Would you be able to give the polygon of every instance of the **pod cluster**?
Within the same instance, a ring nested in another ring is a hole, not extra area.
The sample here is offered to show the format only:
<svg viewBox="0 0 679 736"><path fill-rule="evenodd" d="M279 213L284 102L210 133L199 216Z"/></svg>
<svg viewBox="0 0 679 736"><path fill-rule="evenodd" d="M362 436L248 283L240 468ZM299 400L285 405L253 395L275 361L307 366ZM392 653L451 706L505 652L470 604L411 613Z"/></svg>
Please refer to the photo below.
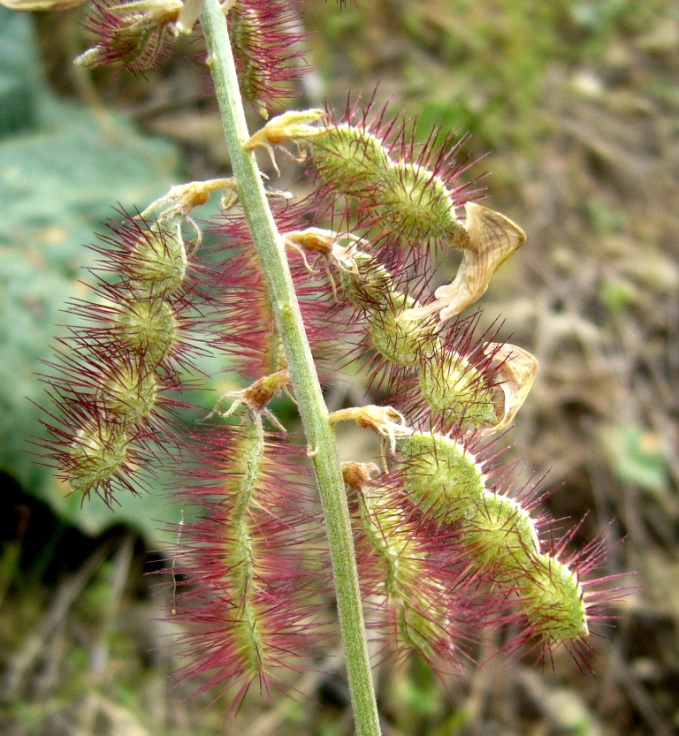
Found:
<svg viewBox="0 0 679 736"><path fill-rule="evenodd" d="M186 352L186 331L192 320L182 317L190 308L185 286L188 263L186 248L179 224L166 221L149 222L129 218L121 223L111 223L105 247L96 248L105 258L94 272L99 278L95 301L73 304L72 309L80 318L81 324L62 340L61 360L52 366L54 375L49 378L55 400L60 409L60 422L48 425L52 435L48 453L60 469L63 478L74 492L87 496L94 492L110 503L114 486L118 483L134 491L129 476L159 442L172 440L165 410L177 404L167 397L167 391L181 388L177 367Z"/></svg>
<svg viewBox="0 0 679 736"><path fill-rule="evenodd" d="M434 318L410 319L403 313L417 305L417 299L396 289L389 272L370 255L360 253L354 256L355 269L343 271L343 282L348 300L363 314L371 348L378 354L378 361L387 365L389 370L414 376L416 380L415 403L425 404L432 416L437 417L449 426L461 421L475 428L491 428L499 423L502 412L502 393L498 386L498 372L501 366L493 364L495 347L485 347L472 339L468 322L460 322L444 335Z"/></svg>
<svg viewBox="0 0 679 736"><path fill-rule="evenodd" d="M266 436L261 424L257 422L218 428L201 433L194 457L201 471L188 471L182 477L177 494L189 508L197 507L198 519L181 526L181 546L175 570L185 576L187 587L181 587L174 611L174 621L189 625L183 648L189 663L176 675L180 678L202 672L211 674L203 687L219 681L242 684L236 698L239 702L253 681L266 688L282 669L295 669L302 653L309 657L317 653L318 641L325 627L319 612L323 585L327 580L318 562L320 520L310 512L310 489L306 472L300 472L299 462L300 450L283 441L282 436Z"/></svg>
<svg viewBox="0 0 679 736"><path fill-rule="evenodd" d="M575 571L542 549L537 523L517 499L499 494L489 483L481 464L463 443L437 433L415 432L397 439L397 451L402 461L402 481L406 494L419 511L439 525L455 529L457 543L467 549L469 564L491 582L509 602L515 602L526 617L531 634L544 641L561 643L588 635L587 615L583 588Z"/></svg>

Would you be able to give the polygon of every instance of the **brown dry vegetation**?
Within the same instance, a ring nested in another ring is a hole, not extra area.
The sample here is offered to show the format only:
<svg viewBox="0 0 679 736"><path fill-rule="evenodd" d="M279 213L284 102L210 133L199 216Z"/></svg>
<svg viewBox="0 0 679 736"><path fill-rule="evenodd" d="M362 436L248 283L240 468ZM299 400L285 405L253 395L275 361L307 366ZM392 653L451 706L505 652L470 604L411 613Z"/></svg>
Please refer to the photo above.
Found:
<svg viewBox="0 0 679 736"><path fill-rule="evenodd" d="M482 304L489 321L501 313L513 342L534 352L542 363L539 378L510 436L516 454L527 457L526 473L549 468L547 505L555 518L586 519L575 541L583 543L605 529L611 544L606 574L636 572L622 583L635 587L615 609L616 625L595 641L594 675L581 672L566 653L558 653L551 668L495 658L445 687L419 662L376 672L385 734L631 735L679 733L679 423L679 86L679 13L664 3L517 3L374 0L339 12L333 3L311 2L302 21L315 31L308 60L322 71L307 80L299 105L317 105L326 96L332 106L343 108L347 89L371 92L379 79L378 100L392 99L392 110L422 113L422 123L472 129L471 154L493 152L474 169L493 172L485 181L490 206L507 214L525 229L529 243L492 285ZM168 655L158 653L165 631L153 618L153 589L144 577L144 546L122 531L93 542L70 531L46 549L33 531L42 513L22 497L27 534L18 522L9 536L23 552L27 584L14 580L0 615L5 673L3 706L13 722L6 734L240 734L349 734L351 730L346 691L339 676L308 673L290 682L310 699L248 698L239 717L225 716L225 705L207 695L191 699L167 686ZM175 138L186 152L187 179L209 177L226 166L217 117L204 104L200 78L186 62L175 62L147 84L118 75L96 93L132 111L142 127ZM49 75L66 94L83 93L82 80L68 76L65 56L47 55ZM62 19L59 35L66 40L78 37L71 20ZM338 654L332 653L320 669L342 672ZM42 20L42 40L47 43L54 18ZM294 164L287 162L283 176L294 174ZM58 523L46 516L43 529Z"/></svg>

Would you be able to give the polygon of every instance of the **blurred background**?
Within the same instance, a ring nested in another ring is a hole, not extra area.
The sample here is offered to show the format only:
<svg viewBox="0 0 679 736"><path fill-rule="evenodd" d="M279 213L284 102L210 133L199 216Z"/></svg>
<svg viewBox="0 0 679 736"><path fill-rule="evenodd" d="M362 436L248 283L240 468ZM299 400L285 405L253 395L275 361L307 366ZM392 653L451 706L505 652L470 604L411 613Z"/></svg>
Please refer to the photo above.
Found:
<svg viewBox="0 0 679 736"><path fill-rule="evenodd" d="M658 0L514 0L373 0L344 7L317 0L300 4L299 27L311 32L306 60L316 70L304 78L290 107L329 105L341 112L349 90L417 118L416 129L424 141L433 126L470 135L465 147L486 190L484 204L509 216L527 232L528 245L496 275L482 305L487 325L501 315L504 337L534 353L542 364L538 379L510 435L514 456L527 458L524 473L548 471L546 505L554 518L585 519L575 541L581 545L604 530L611 546L603 574L636 573L620 582L634 588L614 610L615 624L592 640L594 675L581 672L566 652L544 666L492 657L494 642L479 655L488 662L456 679L439 679L417 660L375 671L385 736L679 734L679 451L679 20L679 6ZM36 377L68 315L62 312L66 300L86 296L82 270L94 257L84 248L115 206L143 208L175 183L229 173L221 130L191 43L181 42L177 56L146 76L106 70L92 74L70 64L87 45L80 10L31 16L0 9L0 468L3 491L0 521L0 733L14 736L206 734L336 736L353 732L339 653L331 653L317 671L290 677L301 698L248 696L236 718L220 691L194 696L188 687L170 687L167 674L175 668L161 616L171 603L153 573L173 545L161 525L179 519L179 510L162 498L162 480L145 496L123 498L114 515L96 498L82 507L33 457L27 441L39 436L44 390ZM301 193L295 162L281 160L283 176L275 185ZM219 374L205 389L227 391L233 378Z"/></svg>

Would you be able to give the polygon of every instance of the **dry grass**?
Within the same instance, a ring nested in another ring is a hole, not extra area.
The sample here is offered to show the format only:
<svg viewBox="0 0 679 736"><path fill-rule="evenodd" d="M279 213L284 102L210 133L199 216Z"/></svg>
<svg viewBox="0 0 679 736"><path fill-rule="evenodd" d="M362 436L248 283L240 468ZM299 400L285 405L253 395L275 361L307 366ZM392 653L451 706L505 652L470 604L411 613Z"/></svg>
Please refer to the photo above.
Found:
<svg viewBox="0 0 679 736"><path fill-rule="evenodd" d="M527 22L493 2L460 3L456 15L445 1L400 4L384 0L359 9L371 19L357 26L353 11L312 40L318 65L337 64L338 89L368 89L381 77L380 97L393 96L396 111L431 94L443 100L442 124L456 104L426 82L462 90L479 119L477 145L498 149L478 167L495 171L487 182L491 206L509 215L527 231L530 243L487 293L483 306L490 318L501 313L512 341L535 352L541 363L540 377L510 437L528 461L525 471L550 468L548 507L555 518L589 516L577 536L582 543L605 529L612 544L606 573L636 572L635 589L617 609L616 626L594 642L596 676L581 673L565 653L556 655L553 670L493 658L461 680L440 683L419 663L377 671L385 734L440 736L452 734L666 736L679 732L679 546L679 400L676 388L679 368L679 96L672 82L679 71L679 17L653 3L656 13L640 7L589 36L566 12L590 5L560 2L546 39L535 39L536 54L552 43L552 57L531 59L506 40L508 30ZM283 698L248 698L239 717L226 716L226 703L215 694L191 697L167 684L171 664L165 629L153 619L153 603L169 608L170 600L143 575L146 553L123 532L92 542L70 532L59 541L59 525L17 489L7 531L0 586L4 599L0 622L3 680L0 716L3 734L26 736L73 734L239 734L349 734L351 730L346 691L340 676L311 673L291 678L291 686L306 696L298 704ZM221 147L204 145L211 118L197 113L196 98L184 93L179 104L168 103L193 75L178 63L146 98L133 83L113 82L120 99L133 100L139 119L149 127L177 137L187 152L190 179L212 174L224 161ZM494 103L499 83L523 75L531 91L504 89L504 99ZM335 10L319 2L306 19L313 26ZM477 37L485 17L497 46ZM341 656L332 653L324 668L341 673ZM497 64L517 64L497 79ZM307 101L317 105L316 90L308 84ZM503 110L507 120L501 136L496 129ZM487 52L494 47L494 58L474 58Z"/></svg>

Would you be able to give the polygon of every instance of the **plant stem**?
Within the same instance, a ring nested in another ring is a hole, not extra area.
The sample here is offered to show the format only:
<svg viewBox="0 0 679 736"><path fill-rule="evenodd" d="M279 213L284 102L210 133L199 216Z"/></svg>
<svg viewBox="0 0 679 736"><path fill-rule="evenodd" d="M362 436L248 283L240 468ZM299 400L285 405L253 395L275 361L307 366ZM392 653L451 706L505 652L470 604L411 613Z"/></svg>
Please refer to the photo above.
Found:
<svg viewBox="0 0 679 736"><path fill-rule="evenodd" d="M335 439L311 354L284 249L270 209L254 154L245 150L244 145L249 138L226 22L218 0L205 0L201 21L208 50L208 64L213 78L240 200L263 270L277 324L284 347L291 381L305 433L309 455L312 459L324 512L332 563L340 625L345 651L346 664L357 736L379 736L380 728L369 660L356 563L347 501Z"/></svg>

